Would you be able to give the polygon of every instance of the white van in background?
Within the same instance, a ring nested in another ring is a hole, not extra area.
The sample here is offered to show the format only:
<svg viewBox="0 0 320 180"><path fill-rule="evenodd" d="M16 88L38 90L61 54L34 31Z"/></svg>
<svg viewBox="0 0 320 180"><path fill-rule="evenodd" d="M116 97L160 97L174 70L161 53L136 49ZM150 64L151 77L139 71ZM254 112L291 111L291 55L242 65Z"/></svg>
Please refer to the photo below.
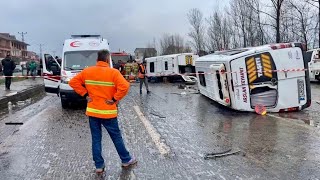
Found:
<svg viewBox="0 0 320 180"><path fill-rule="evenodd" d="M67 108L70 102L84 101L85 99L78 95L68 84L72 77L74 77L77 73L81 72L84 68L95 65L97 58L97 52L100 50L105 49L110 51L109 44L106 39L103 38L99 35L72 35L70 39L65 40L63 48L62 60L59 63L54 57L49 54L44 54L42 59L44 80L46 91L56 93L61 97L61 103L63 108ZM110 65L112 68L112 61L110 55Z"/></svg>
<svg viewBox="0 0 320 180"><path fill-rule="evenodd" d="M306 57L309 62L309 68L310 80L315 80L320 81L320 49L314 49L306 52Z"/></svg>
<svg viewBox="0 0 320 180"><path fill-rule="evenodd" d="M221 104L236 110L245 111L254 111L256 106L261 105L267 108L267 112L273 112L296 111L304 109L311 105L311 91L308 68L308 63L304 56L305 50L301 43L287 43L285 44L277 44L223 51L201 57L196 60L196 68L200 93Z"/></svg>
<svg viewBox="0 0 320 180"><path fill-rule="evenodd" d="M147 58L145 60L147 64L146 68L147 74L149 78L154 77L160 79L161 79L166 76L167 76L169 81L172 82L177 79L181 79L181 78L185 81L193 81L193 82L197 79L187 75L188 73L193 74L195 73L195 61L199 56L192 53L182 53L180 54L176 54L160 56Z"/></svg>

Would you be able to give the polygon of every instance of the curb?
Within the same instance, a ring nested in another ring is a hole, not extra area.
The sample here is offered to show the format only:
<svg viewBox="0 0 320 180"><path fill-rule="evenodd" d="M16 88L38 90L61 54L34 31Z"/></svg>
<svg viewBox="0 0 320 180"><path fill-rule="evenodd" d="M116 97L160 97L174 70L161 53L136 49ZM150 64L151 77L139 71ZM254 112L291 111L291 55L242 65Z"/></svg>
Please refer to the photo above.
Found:
<svg viewBox="0 0 320 180"><path fill-rule="evenodd" d="M10 96L4 96L0 98L0 109L3 109L8 107L8 103L10 100L13 104L19 101L23 101L31 98L35 96L43 95L45 94L45 90L44 85L40 84L42 85L36 85L23 90L19 91L15 94Z"/></svg>

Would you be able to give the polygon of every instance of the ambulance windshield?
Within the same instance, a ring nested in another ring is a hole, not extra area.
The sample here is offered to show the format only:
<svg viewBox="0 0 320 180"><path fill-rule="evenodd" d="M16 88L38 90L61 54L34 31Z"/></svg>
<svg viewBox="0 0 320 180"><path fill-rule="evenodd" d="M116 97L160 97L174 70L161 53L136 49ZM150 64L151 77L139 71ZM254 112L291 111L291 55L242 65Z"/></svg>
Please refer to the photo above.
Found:
<svg viewBox="0 0 320 180"><path fill-rule="evenodd" d="M76 51L72 52L66 52L64 56L64 70L81 70L87 67L92 66L96 64L97 56L97 51Z"/></svg>

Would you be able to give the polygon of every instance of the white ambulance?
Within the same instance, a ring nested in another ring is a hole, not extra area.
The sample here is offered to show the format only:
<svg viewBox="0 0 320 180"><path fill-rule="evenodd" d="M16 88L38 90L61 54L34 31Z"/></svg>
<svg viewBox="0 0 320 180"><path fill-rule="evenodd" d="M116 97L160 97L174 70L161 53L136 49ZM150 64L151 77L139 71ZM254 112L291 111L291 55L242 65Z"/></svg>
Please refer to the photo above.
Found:
<svg viewBox="0 0 320 180"><path fill-rule="evenodd" d="M198 85L200 93L221 104L236 110L245 111L255 111L256 106L260 107L262 106L266 107L268 112L298 111L311 106L311 94L308 67L308 63L304 57L304 49L302 43L286 43L282 44L264 45L264 46L230 50L217 52L216 53L201 57L196 60L196 68L198 80Z"/></svg>
<svg viewBox="0 0 320 180"><path fill-rule="evenodd" d="M145 60L147 64L146 69L148 77L162 78L167 76L170 82L172 82L176 79L181 79L181 78L185 81L195 81L195 78L186 74L191 73L189 74L195 73L195 61L199 56L192 53L182 53L180 54L176 54L160 56L147 58Z"/></svg>
<svg viewBox="0 0 320 180"><path fill-rule="evenodd" d="M65 40L63 48L63 52L61 62L49 54L44 54L42 58L43 72L45 88L47 92L56 93L61 97L61 103L63 108L67 108L71 102L83 101L86 100L74 92L74 91L68 84L70 79L87 67L96 65L97 56L97 52L100 50L105 49L110 51L109 44L106 39L103 38L99 35L72 35L70 39ZM112 61L110 55L110 65L112 68Z"/></svg>
<svg viewBox="0 0 320 180"><path fill-rule="evenodd" d="M309 62L309 68L310 78L311 80L315 80L320 81L320 49L315 49L307 51L307 57L306 57Z"/></svg>

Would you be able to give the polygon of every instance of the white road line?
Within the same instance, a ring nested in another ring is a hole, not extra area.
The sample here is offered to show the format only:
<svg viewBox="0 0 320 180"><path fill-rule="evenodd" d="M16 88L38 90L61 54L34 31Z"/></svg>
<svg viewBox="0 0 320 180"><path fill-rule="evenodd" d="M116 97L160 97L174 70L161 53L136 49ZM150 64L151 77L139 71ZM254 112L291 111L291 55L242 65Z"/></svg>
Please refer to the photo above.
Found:
<svg viewBox="0 0 320 180"><path fill-rule="evenodd" d="M153 126L150 122L150 121L146 119L146 118L141 111L139 107L140 106L133 106L134 109L139 117L139 118L144 125L147 131L151 137L151 138L155 144L159 151L161 155L168 155L170 151L170 148L165 143L161 142L161 136Z"/></svg>

